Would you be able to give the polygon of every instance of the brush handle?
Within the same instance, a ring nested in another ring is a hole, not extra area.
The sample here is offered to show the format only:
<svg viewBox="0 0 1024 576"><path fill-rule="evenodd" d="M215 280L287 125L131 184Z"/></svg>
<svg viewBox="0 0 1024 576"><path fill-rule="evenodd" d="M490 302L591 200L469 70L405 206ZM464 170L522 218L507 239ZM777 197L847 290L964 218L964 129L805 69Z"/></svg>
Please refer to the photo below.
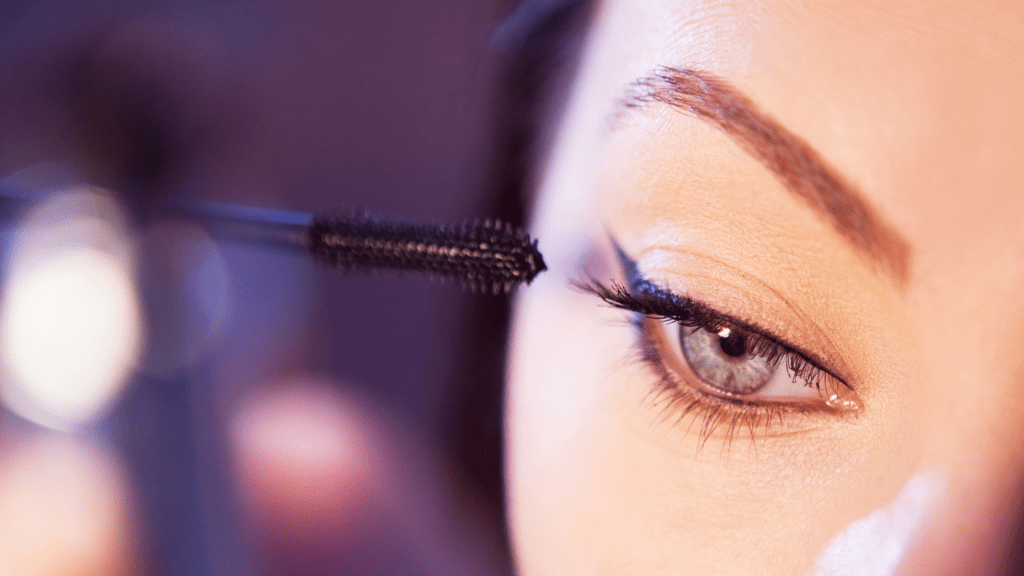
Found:
<svg viewBox="0 0 1024 576"><path fill-rule="evenodd" d="M208 202L182 202L172 205L172 210L180 213L192 220L196 220L203 224L210 234L220 239L290 251L304 250L308 244L308 230L313 220L312 215L305 213Z"/></svg>

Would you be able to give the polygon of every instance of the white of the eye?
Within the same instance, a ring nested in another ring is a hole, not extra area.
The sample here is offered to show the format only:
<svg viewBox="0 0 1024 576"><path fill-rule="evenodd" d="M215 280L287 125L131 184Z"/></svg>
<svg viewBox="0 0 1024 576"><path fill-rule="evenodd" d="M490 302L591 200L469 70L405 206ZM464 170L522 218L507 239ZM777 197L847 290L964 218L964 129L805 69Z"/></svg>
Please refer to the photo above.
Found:
<svg viewBox="0 0 1024 576"><path fill-rule="evenodd" d="M818 399L823 397L817 387L809 384L805 378L795 375L788 366L788 358L784 357L777 365L767 384L754 394L749 396L763 398L771 398L777 400L783 400L787 399L798 400Z"/></svg>
<svg viewBox="0 0 1024 576"><path fill-rule="evenodd" d="M827 406L840 411L857 412L863 407L858 395L851 389L832 377L823 374L821 379L817 386L808 384L806 379L796 376L789 369L787 359L783 358L777 366L768 383L757 392L748 397L769 398L778 401L790 400L797 401L805 401L809 399L822 399Z"/></svg>

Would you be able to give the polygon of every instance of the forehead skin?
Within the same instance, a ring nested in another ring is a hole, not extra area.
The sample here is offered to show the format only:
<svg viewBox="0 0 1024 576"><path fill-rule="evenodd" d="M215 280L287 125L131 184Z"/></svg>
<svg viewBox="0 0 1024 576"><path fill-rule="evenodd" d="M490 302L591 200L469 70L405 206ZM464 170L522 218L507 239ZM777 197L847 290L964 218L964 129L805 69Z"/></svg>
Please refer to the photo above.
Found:
<svg viewBox="0 0 1024 576"><path fill-rule="evenodd" d="M584 231L573 217L584 203L599 203L592 217L621 225L626 240L639 242L651 212L684 219L692 206L656 189L640 200L595 194L609 144L607 117L624 86L664 65L700 69L726 79L792 132L804 139L861 191L870 204L909 241L914 255L906 287L895 292L854 271L848 283L872 286L861 291L877 330L849 347L869 351L863 362L885 364L869 373L886 376L868 403L876 416L864 418L831 472L849 479L842 484L820 475L833 458L790 444L784 457L775 457L769 444L746 468L762 471L765 484L791 483L793 490L757 517L729 512L715 495L727 494L741 505L758 500L758 477L731 470L744 466L744 455L733 454L731 463L695 471L692 451L677 459L604 424L606 402L595 391L569 382L602 378L597 370L559 364L557 343L535 353L546 332L530 329L537 322L574 324L573 316L558 312L561 278L540 281L519 298L510 365L510 500L517 558L525 574L564 573L573 558L596 573L689 573L676 562L692 558L693 573L786 573L810 567L825 543L850 522L892 502L909 478L924 470L941 470L947 488L904 567L907 573L984 573L984 558L997 553L1018 504L1017 486L1024 462L1024 354L1024 103L1024 4L903 0L879 2L697 2L658 0L608 0L600 5L574 90L540 186L535 228L557 275L559 259L571 261ZM618 171L672 175L691 143L713 140L676 111L646 110L638 123L653 149L617 156ZM743 476L741 483L691 498L696 489ZM587 352L566 346L564 356L587 363ZM833 492L804 498L816 481ZM721 520L698 529L703 517ZM742 163L740 152L724 161Z"/></svg>

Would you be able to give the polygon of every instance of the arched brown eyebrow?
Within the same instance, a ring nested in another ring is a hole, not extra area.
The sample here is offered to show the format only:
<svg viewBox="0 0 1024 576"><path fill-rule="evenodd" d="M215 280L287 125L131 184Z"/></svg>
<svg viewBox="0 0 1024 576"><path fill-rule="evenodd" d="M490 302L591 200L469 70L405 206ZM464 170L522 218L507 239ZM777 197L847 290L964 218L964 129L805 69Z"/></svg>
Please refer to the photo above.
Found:
<svg viewBox="0 0 1024 576"><path fill-rule="evenodd" d="M871 207L861 194L819 155L809 144L762 111L746 96L726 81L710 73L691 69L661 68L653 74L630 85L616 110L616 115L621 118L627 111L645 107L652 103L663 103L683 113L708 122L722 130L777 177L783 185L829 221L843 237L881 266L900 284L905 283L908 273L911 250L908 242Z"/></svg>

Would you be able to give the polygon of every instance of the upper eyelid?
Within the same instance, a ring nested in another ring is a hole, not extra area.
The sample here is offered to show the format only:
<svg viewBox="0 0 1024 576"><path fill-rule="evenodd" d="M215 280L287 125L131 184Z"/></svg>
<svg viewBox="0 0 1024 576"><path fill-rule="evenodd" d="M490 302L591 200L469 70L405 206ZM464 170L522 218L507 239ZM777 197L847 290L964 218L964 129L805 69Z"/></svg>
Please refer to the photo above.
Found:
<svg viewBox="0 0 1024 576"><path fill-rule="evenodd" d="M642 277L635 269L629 281L631 293L637 293L642 287L647 289L642 291L649 296L657 298L664 303L678 308L679 313L674 316L670 315L664 317L679 321L688 312L687 308L700 310L705 316L754 334L781 348L786 353L795 354L818 369L834 378L851 390L855 390L846 380L838 375L825 363L814 355L786 342L765 329L747 322L722 313L703 303L692 299L679 296L665 289Z"/></svg>
<svg viewBox="0 0 1024 576"><path fill-rule="evenodd" d="M605 229L606 238L613 249L623 275L630 289L630 293L635 293L636 288L642 283L652 287L657 294L661 295L662 300L667 303L676 300L675 304L681 307L697 308L736 327L753 333L781 347L784 351L794 354L840 382L851 390L855 390L847 378L839 376L832 363L823 361L821 357L791 344L776 335L771 331L762 327L718 311L714 307L688 297L682 297L648 280L640 271L638 264L625 252L607 223Z"/></svg>

